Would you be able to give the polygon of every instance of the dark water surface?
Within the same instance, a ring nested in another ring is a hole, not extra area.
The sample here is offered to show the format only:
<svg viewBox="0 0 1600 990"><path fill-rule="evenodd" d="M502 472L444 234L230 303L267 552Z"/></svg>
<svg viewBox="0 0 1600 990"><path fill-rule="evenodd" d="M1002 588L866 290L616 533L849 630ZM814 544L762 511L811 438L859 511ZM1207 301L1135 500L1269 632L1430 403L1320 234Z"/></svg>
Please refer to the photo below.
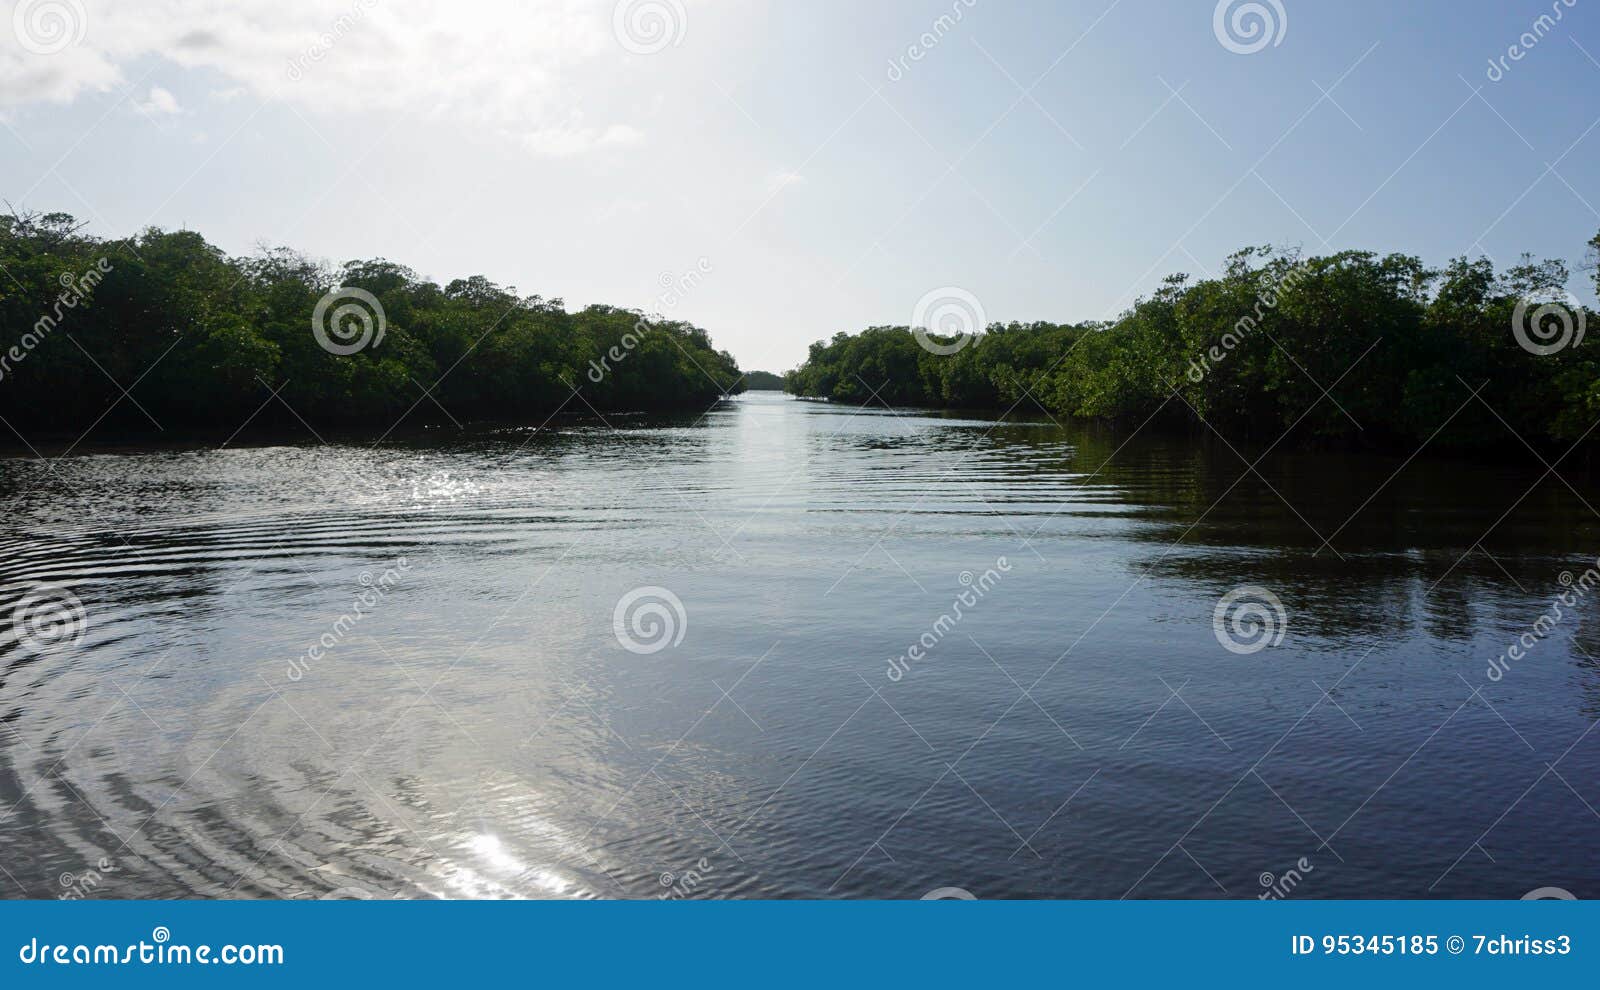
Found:
<svg viewBox="0 0 1600 990"><path fill-rule="evenodd" d="M1600 636L1585 573L1600 550L1600 492L1529 467L1277 450L1251 474L1255 453L1187 438L825 406L759 392L674 424L631 419L354 444L98 453L0 462L0 895L118 897L915 897L949 886L983 897L1254 897L1293 884L1292 897L1514 897L1549 885L1600 897ZM1241 586L1269 591L1265 649L1235 653L1212 621L1220 599ZM1524 634L1533 645L1492 679L1488 667Z"/></svg>

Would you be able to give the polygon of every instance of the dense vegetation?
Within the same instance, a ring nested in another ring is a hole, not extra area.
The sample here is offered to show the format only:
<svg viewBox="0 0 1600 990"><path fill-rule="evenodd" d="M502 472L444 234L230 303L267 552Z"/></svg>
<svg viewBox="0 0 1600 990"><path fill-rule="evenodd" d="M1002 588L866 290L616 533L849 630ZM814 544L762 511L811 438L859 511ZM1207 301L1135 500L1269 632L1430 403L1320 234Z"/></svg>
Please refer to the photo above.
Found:
<svg viewBox="0 0 1600 990"><path fill-rule="evenodd" d="M598 304L569 314L559 300L524 295L478 276L437 285L388 260L351 261L335 271L284 248L245 258L230 257L195 232L150 230L120 241L85 236L70 215L0 216L0 414L15 427L76 434L93 424L150 431L208 428L230 431L254 414L254 424L293 423L297 414L314 425L369 422L386 426L406 414L430 420L528 417L564 407L573 412L707 406L721 394L743 390L736 362L693 326ZM369 293L377 306L346 293L319 312L318 303L337 286Z"/></svg>
<svg viewBox="0 0 1600 990"><path fill-rule="evenodd" d="M789 392L846 402L1003 409L1019 406L1066 416L1142 422L1208 424L1227 437L1276 437L1293 428L1302 440L1413 447L1423 439L1458 448L1518 443L1507 426L1535 445L1569 443L1584 437L1600 416L1600 344L1581 341L1581 328L1600 329L1600 322L1563 292L1569 273L1564 261L1523 259L1501 274L1487 259L1457 259L1437 271L1411 256L1349 251L1319 258L1253 247L1231 255L1221 276L1194 282L1179 274L1111 323L992 325L954 354L936 354L921 346L907 327L876 327L811 345L808 361L785 378ZM1589 246L1600 252L1600 235Z"/></svg>
<svg viewBox="0 0 1600 990"><path fill-rule="evenodd" d="M784 377L773 373L764 371L747 371L744 377L745 387L751 390L782 390L784 386Z"/></svg>

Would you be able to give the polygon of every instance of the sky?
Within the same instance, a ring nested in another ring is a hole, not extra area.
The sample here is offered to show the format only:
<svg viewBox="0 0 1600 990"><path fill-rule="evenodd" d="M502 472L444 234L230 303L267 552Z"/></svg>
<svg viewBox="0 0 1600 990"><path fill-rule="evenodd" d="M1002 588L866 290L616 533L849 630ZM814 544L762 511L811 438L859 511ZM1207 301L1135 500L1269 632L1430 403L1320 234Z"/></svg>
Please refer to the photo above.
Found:
<svg viewBox="0 0 1600 990"><path fill-rule="evenodd" d="M105 237L150 227L195 229L231 254L284 244L332 262L386 256L439 281L475 274L577 307L598 301L696 322L748 369L783 371L803 361L810 342L877 324L907 325L928 297L973 299L987 321L1110 319L1174 271L1205 277L1243 245L1410 252L1436 265L1466 253L1509 265L1524 251L1572 263L1571 291L1593 306L1583 248L1600 223L1600 0L1221 0L873 0L601 0L330 0L0 0L0 196L19 209L72 212ZM663 288L702 272L682 294Z"/></svg>

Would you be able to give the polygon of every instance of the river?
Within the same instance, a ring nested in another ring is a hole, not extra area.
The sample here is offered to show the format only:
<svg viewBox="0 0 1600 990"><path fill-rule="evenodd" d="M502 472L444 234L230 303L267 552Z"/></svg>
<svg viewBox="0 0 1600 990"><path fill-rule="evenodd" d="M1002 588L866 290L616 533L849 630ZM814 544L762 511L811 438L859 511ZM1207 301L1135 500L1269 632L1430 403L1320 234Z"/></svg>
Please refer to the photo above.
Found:
<svg viewBox="0 0 1600 990"><path fill-rule="evenodd" d="M842 407L752 392L696 418L616 417L347 440L83 450L52 462L25 453L0 462L0 741L0 895L40 897L1513 897L1546 886L1600 896L1600 643L1590 569L1600 551L1600 491L1544 474L1543 466L1275 449L1253 469L1259 451L1201 438L990 416Z"/></svg>

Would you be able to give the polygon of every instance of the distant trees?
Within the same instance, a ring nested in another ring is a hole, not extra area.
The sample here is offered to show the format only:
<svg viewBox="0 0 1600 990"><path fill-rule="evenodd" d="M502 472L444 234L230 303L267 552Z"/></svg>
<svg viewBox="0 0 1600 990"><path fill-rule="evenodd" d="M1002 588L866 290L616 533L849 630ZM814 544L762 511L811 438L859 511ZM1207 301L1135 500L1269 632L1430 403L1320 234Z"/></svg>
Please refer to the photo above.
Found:
<svg viewBox="0 0 1600 990"><path fill-rule="evenodd" d="M76 434L102 418L106 426L154 429L146 414L166 428L233 428L255 413L257 423L290 422L296 413L314 424L391 423L404 414L443 420L442 408L458 419L520 417L549 412L566 402L572 411L705 407L719 395L743 390L736 361L694 326L598 304L570 314L559 300L521 294L476 275L440 286L385 258L348 262L335 272L284 247L233 259L194 232L150 230L119 241L84 236L74 218L58 213L0 216L0 415L13 424ZM275 389L287 405L268 400Z"/></svg>
<svg viewBox="0 0 1600 990"><path fill-rule="evenodd" d="M784 386L784 378L779 375L764 371L750 371L745 373L744 382L747 389L754 390L782 390Z"/></svg>
<svg viewBox="0 0 1600 990"><path fill-rule="evenodd" d="M1488 260L1460 258L1435 271L1413 256L1352 251L1317 257L1249 247L1231 256L1219 277L1193 282L1178 274L1111 323L993 325L956 353L941 356L921 347L907 327L875 327L812 344L807 362L785 378L790 392L845 402L1044 410L1059 415L1133 422L1209 423L1227 436L1277 437L1292 428L1303 438L1374 446L1413 445L1431 436L1439 446L1462 448L1516 443L1507 426L1534 444L1579 440L1600 418L1600 346L1581 339L1596 316L1563 293L1569 270L1562 261L1524 258L1500 274ZM1600 292L1600 266L1590 265ZM1600 256L1600 234L1589 245Z"/></svg>

